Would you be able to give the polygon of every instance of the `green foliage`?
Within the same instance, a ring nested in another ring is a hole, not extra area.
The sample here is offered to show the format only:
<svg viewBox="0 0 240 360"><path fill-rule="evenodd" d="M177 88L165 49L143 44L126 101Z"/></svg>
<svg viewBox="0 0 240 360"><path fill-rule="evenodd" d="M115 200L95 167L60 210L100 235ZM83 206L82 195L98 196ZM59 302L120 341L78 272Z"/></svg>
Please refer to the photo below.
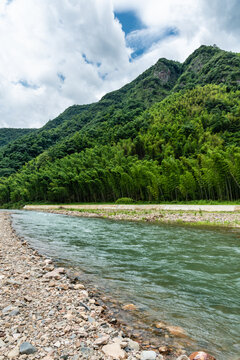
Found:
<svg viewBox="0 0 240 360"><path fill-rule="evenodd" d="M30 133L35 131L35 129L24 129L0 128L0 148L23 136Z"/></svg>
<svg viewBox="0 0 240 360"><path fill-rule="evenodd" d="M135 80L118 91L105 95L100 102L91 105L71 107L54 120L49 122L42 128L20 138L3 147L0 154L0 205L15 203L40 202L107 202L123 201L122 198L134 199L134 201L185 201L204 200L233 201L240 198L240 116L239 63L240 59L238 55L225 52L215 47L201 47L182 65L162 59Z"/></svg>
<svg viewBox="0 0 240 360"><path fill-rule="evenodd" d="M118 204L132 204L136 202L131 198L125 197L117 199L115 203Z"/></svg>

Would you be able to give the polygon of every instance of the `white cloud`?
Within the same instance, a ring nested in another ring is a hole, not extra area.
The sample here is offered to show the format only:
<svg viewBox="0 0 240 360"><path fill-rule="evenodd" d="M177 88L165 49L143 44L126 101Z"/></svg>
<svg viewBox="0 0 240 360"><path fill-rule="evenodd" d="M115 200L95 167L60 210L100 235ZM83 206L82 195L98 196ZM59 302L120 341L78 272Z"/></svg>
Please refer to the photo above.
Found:
<svg viewBox="0 0 240 360"><path fill-rule="evenodd" d="M102 80L102 75L108 73L109 77L125 64L128 64L128 52L125 45L124 35L119 24L114 18L112 6L109 0L96 1L92 0L79 1L69 0L13 0L8 6L6 1L1 0L0 9L0 35L2 40L1 45L0 70L0 126L26 127L39 126L60 113L68 106L77 103L87 103L98 100L99 93L105 93L112 85ZM83 54L84 54L90 63L84 61Z"/></svg>
<svg viewBox="0 0 240 360"><path fill-rule="evenodd" d="M227 50L239 51L240 25L240 5L238 0L167 0L43 0L0 0L0 29L1 45L0 68L0 127L28 127L41 126L69 106L75 103L81 104L96 101L105 93L118 88L135 77L162 57L183 61L190 53L202 44L215 44ZM114 17L113 10L119 11L134 10L146 27L146 29L129 34L126 39L119 23ZM129 63L130 50L140 45L147 49L144 55ZM177 29L178 36L165 36L168 29Z"/></svg>

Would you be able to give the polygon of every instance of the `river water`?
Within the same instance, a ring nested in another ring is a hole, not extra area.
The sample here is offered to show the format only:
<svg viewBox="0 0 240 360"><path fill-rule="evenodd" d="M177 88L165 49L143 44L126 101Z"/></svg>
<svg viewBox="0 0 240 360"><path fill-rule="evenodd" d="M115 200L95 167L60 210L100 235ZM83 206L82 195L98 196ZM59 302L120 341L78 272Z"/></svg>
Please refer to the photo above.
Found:
<svg viewBox="0 0 240 360"><path fill-rule="evenodd" d="M139 223L91 218L69 217L61 215L28 211L17 211L12 214L14 227L19 235L24 236L33 247L43 254L50 256L64 264L78 268L86 274L90 279L104 288L123 303L135 303L143 314L153 321L165 321L170 324L183 327L193 341L193 346L196 350L206 349L219 360L236 360L240 358L240 233L227 230L213 230L188 227Z"/></svg>

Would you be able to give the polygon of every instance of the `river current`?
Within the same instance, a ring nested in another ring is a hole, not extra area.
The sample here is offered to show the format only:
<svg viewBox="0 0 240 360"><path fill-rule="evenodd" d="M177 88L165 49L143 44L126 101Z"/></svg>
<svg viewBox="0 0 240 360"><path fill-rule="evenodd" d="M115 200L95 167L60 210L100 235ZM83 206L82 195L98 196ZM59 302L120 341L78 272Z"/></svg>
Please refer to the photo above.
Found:
<svg viewBox="0 0 240 360"><path fill-rule="evenodd" d="M164 321L169 324L183 327L192 340L196 350L206 349L219 360L236 360L240 358L240 233L229 230L208 229L178 226L146 224L123 221L115 221L104 219L74 217L29 211L17 211L12 213L13 225L19 235L25 237L28 242L41 253L47 255L64 264L78 268L90 279L124 303L133 303L153 321Z"/></svg>

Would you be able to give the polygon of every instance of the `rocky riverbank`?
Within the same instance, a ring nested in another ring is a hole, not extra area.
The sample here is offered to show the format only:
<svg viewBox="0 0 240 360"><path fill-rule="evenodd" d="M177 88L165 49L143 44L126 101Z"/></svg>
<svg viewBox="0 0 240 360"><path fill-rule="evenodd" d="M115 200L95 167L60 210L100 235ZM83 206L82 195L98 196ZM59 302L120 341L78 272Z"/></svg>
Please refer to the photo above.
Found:
<svg viewBox="0 0 240 360"><path fill-rule="evenodd" d="M142 360L178 359L183 360L188 359L183 349L174 354L163 343L159 343L159 349L143 349L139 343L126 336L122 329L107 320L107 308L89 293L88 289L76 279L70 276L64 268L56 267L50 259L45 258L29 247L26 241L19 239L11 228L10 216L6 213L0 213L0 360L11 359L41 359L48 360L63 359L76 360L80 359L103 360L117 359ZM196 357L189 356L191 360ZM158 325L164 328L164 324Z"/></svg>

